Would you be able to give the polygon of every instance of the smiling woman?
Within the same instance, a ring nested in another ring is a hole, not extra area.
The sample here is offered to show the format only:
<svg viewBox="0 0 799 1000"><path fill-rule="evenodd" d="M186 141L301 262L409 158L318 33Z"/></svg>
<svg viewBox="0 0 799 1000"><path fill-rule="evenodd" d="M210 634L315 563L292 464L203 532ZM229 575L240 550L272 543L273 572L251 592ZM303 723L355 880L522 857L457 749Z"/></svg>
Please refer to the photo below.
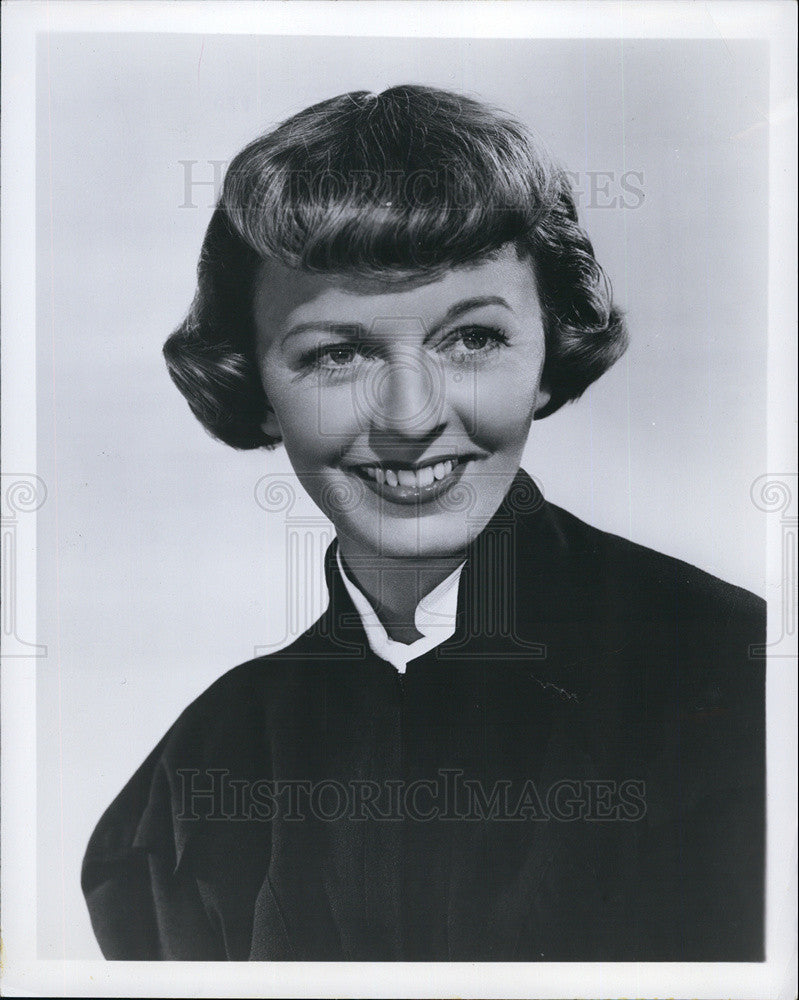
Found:
<svg viewBox="0 0 799 1000"><path fill-rule="evenodd" d="M370 598L380 602L388 633L403 631L427 588L448 575L495 512L517 472L533 416L550 398L541 385L545 340L532 268L509 246L478 263L456 267L439 276L396 287L385 277L370 280L300 274L280 266L264 267L255 297L256 352L270 411L262 425L265 434L283 440L293 467L311 497L336 525L341 556ZM470 498L468 519L446 502L450 491L457 487ZM362 570L377 557L382 561L378 594ZM357 492L360 502L336 510L335 498Z"/></svg>
<svg viewBox="0 0 799 1000"><path fill-rule="evenodd" d="M516 121L469 98L406 85L376 95L356 91L309 108L245 148L232 162L203 246L195 302L164 350L170 373L196 415L213 435L239 449L284 445L297 477L337 530L325 562L331 604L320 620L287 649L234 668L185 711L105 813L86 851L82 884L104 954L114 958L388 960L754 960L762 958L764 734L763 605L756 597L687 565L590 527L546 501L519 464L531 425L578 396L624 352L625 327L577 214L566 176Z"/></svg>
<svg viewBox="0 0 799 1000"><path fill-rule="evenodd" d="M296 274L284 268L264 268L255 298L256 352L270 411L262 426L266 433L283 441L295 470L314 501L337 523L343 555L379 551L386 559L441 558L462 552L495 511L517 471L533 416L550 398L541 385L545 340L532 269L508 246L487 260L450 269L444 275L398 288L385 278L371 280ZM330 509L324 495L335 496L337 484L351 492L353 475L367 484L361 503L347 514ZM455 515L439 498L457 482L473 497L469 520Z"/></svg>

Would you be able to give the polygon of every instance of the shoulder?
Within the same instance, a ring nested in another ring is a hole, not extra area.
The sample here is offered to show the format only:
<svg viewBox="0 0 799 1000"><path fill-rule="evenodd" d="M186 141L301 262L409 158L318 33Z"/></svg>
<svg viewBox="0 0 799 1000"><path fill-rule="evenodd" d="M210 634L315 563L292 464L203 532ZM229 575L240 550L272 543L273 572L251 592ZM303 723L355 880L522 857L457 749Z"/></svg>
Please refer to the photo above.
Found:
<svg viewBox="0 0 799 1000"><path fill-rule="evenodd" d="M605 746L612 731L615 739L627 739L630 754L648 762L661 788L670 787L673 801L704 800L712 792L737 796L745 784L760 795L764 782L766 604L761 598L688 563L591 526L555 506L549 511L560 535L571 579L577 632L582 642L580 652L585 693L582 719L596 736L597 746ZM679 778L676 786L669 775Z"/></svg>
<svg viewBox="0 0 799 1000"><path fill-rule="evenodd" d="M180 854L187 830L181 825L182 801L187 784L208 782L211 769L220 769L243 776L255 767L260 778L269 755L269 740L288 700L296 699L313 672L314 639L310 630L283 650L239 664L218 678L181 713L102 815L91 837L84 860L84 882L95 864L124 858L141 849Z"/></svg>
<svg viewBox="0 0 799 1000"><path fill-rule="evenodd" d="M219 678L181 713L102 815L91 836L82 863L81 884L96 937L106 957L129 959L225 957L229 943L221 941L198 889L199 880L214 877L229 883L245 870L252 874L269 854L270 826L254 821L219 824L219 817L237 817L234 799L236 779L257 780L269 777L270 706L276 704L299 671L296 655L304 644L299 639L282 659L280 653L241 664ZM225 868L228 861L240 865L235 873Z"/></svg>
<svg viewBox="0 0 799 1000"><path fill-rule="evenodd" d="M558 531L562 536L569 559L575 571L589 572L610 600L623 603L632 613L679 615L686 619L702 618L722 623L738 622L755 626L765 624L766 604L761 597L711 574L692 564L592 526L553 504L547 504L549 512Z"/></svg>
<svg viewBox="0 0 799 1000"><path fill-rule="evenodd" d="M284 649L241 663L223 674L186 707L161 741L161 758L190 766L212 760L215 754L227 759L232 754L243 755L250 751L249 740L261 741L274 722L274 713L302 685L309 682L314 663L314 646L311 631L305 633Z"/></svg>
<svg viewBox="0 0 799 1000"><path fill-rule="evenodd" d="M569 615L582 646L581 658L591 690L616 692L610 696L629 700L630 716L647 717L653 733L658 730L656 718L666 727L662 735L665 741L685 711L694 719L712 720L715 739L723 722L731 732L760 733L763 727L765 687L766 604L761 598L686 562L589 525L555 505L547 504L547 516L559 540L567 581L562 592L570 603Z"/></svg>

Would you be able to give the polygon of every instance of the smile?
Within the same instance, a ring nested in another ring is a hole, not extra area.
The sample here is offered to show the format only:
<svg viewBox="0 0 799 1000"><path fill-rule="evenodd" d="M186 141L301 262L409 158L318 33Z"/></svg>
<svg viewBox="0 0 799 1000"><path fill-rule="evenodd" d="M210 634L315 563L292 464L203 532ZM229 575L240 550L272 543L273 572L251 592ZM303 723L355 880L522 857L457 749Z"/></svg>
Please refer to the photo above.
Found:
<svg viewBox="0 0 799 1000"><path fill-rule="evenodd" d="M353 467L354 471L377 493L387 499L401 503L417 503L426 502L435 498L448 489L459 479L468 460L452 457L409 468L370 464Z"/></svg>

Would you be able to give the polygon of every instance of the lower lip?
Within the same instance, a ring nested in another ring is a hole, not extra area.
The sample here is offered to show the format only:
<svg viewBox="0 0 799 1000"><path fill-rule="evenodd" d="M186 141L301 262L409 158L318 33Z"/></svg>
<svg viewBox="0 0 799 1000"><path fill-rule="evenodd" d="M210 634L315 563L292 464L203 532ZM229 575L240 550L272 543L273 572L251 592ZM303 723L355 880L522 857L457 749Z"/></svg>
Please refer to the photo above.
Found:
<svg viewBox="0 0 799 1000"><path fill-rule="evenodd" d="M467 465L467 461L460 461L444 479L434 480L431 484L424 486L392 486L385 482L381 484L366 473L355 469L358 478L365 482L368 487L380 497L394 503L406 505L417 505L427 503L439 497L459 481Z"/></svg>

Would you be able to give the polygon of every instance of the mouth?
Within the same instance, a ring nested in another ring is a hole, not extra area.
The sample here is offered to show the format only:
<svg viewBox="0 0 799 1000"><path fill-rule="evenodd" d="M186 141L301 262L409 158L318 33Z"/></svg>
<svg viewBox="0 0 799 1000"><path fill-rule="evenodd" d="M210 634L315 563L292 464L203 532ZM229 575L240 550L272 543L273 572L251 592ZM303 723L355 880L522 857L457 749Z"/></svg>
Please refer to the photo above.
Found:
<svg viewBox="0 0 799 1000"><path fill-rule="evenodd" d="M447 456L424 464L412 466L398 466L387 464L365 464L351 467L351 471L358 475L378 495L395 503L414 504L426 503L441 495L460 479L469 461L468 457Z"/></svg>

